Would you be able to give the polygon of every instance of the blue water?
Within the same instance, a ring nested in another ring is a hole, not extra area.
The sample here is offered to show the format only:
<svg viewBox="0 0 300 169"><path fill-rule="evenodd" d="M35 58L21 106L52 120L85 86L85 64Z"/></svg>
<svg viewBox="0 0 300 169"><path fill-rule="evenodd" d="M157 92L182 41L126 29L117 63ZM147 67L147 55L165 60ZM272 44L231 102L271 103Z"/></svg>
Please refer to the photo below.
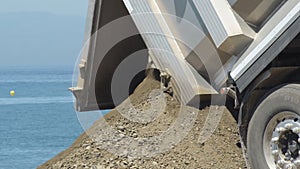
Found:
<svg viewBox="0 0 300 169"><path fill-rule="evenodd" d="M71 145L74 141L83 131L79 123L73 107L73 99L71 93L67 90L72 84L72 69L64 68L21 68L19 69L0 69L0 169L28 169L35 168L53 157ZM11 97L8 92L15 89L15 96Z"/></svg>

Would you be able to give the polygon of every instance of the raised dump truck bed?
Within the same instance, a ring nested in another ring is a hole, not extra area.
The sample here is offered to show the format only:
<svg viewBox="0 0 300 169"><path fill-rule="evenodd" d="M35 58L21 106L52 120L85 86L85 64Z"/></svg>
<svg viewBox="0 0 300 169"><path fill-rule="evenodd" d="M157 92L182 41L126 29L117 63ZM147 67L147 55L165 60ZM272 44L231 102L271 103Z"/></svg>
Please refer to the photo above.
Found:
<svg viewBox="0 0 300 169"><path fill-rule="evenodd" d="M233 113L238 113L238 120L243 141L248 148L250 163L253 168L288 168L300 165L299 153L294 153L290 145L283 145L277 141L271 142L279 136L287 135L286 131L277 133L277 129L286 124L300 128L300 112L299 108L300 89L299 85L300 79L299 39L300 23L300 0L256 0L252 1L246 0L90 0L85 37L85 45L77 68L79 72L77 84L71 89L76 97L76 110L81 111L87 111L114 108L129 96L145 76L145 71L150 68L159 73L161 81L166 90L173 90L175 98L186 104L194 103L199 98L206 99L223 94L230 96L226 103L227 107ZM289 152L284 152L277 147L288 146ZM272 109L265 108L269 102L273 102ZM299 133L286 129L299 137ZM284 96L284 92L289 93ZM288 111L293 113L281 112Z"/></svg>
<svg viewBox="0 0 300 169"><path fill-rule="evenodd" d="M111 87L112 77L119 64L130 54L144 49L139 60L135 65L142 65L146 68L151 61L152 66L173 76L175 90L182 90L180 99L187 105L197 95L217 94L221 87L225 86L228 79L228 72L235 82L241 93L281 51L292 41L299 32L298 22L299 14L299 1L269 1L265 0L257 1L249 6L249 2L244 0L232 1L211 1L207 0L201 1L159 1L137 0L119 0L112 2L104 0L91 0L90 4L85 37L86 43L80 65L81 74L76 87L72 89L77 99L77 109L81 111L112 108L127 97L125 96L114 104L111 95ZM110 47L109 52L103 54L105 41L116 36L118 32L133 33L137 35L116 40L122 41ZM131 84L131 89L122 89L132 92L144 76L138 76ZM118 27L109 30L101 29L105 26L112 26L115 22L120 22ZM260 9L266 9L255 14L254 12Z"/></svg>

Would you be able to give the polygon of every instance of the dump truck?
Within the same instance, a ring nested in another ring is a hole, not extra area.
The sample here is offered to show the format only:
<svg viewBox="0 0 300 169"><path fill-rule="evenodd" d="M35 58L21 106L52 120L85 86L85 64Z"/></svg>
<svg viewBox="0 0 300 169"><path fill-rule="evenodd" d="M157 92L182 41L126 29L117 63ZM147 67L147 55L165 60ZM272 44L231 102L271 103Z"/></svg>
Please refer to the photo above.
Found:
<svg viewBox="0 0 300 169"><path fill-rule="evenodd" d="M161 81L164 90L171 94L183 104L202 107L200 105L226 96L225 104L232 114L236 114L242 142L245 146L250 166L255 169L280 168L300 168L300 38L300 0L153 0L90 0L85 33L85 43L77 65L78 75L76 85L71 89L76 99L76 110L82 112L103 109L113 109L128 97L145 77L145 72L151 69Z"/></svg>

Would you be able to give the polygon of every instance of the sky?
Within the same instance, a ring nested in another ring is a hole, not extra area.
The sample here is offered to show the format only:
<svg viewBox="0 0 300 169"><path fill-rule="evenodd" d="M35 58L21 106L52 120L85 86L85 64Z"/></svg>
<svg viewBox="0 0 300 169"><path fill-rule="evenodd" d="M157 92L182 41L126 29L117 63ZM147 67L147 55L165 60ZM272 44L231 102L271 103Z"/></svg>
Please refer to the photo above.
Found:
<svg viewBox="0 0 300 169"><path fill-rule="evenodd" d="M88 7L88 0L10 0L6 1L0 1L0 67L25 67L36 66L40 67L49 66L63 66L74 67L74 66L83 44L83 40L86 16Z"/></svg>
<svg viewBox="0 0 300 169"><path fill-rule="evenodd" d="M1 1L0 2L0 11L1 13L14 12L48 12L59 15L66 15L81 16L85 16L86 14L88 4L88 0L3 0Z"/></svg>

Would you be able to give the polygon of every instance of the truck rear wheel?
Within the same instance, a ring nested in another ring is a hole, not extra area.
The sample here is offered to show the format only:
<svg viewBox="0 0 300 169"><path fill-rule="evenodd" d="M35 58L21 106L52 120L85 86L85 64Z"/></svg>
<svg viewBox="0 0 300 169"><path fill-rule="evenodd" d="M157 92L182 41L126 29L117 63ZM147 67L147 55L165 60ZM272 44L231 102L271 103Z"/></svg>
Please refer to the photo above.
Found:
<svg viewBox="0 0 300 169"><path fill-rule="evenodd" d="M247 142L247 148L250 164L253 169L275 169L279 168L288 169L295 169L300 168L300 84L289 84L273 92L262 101L256 110L249 124Z"/></svg>

